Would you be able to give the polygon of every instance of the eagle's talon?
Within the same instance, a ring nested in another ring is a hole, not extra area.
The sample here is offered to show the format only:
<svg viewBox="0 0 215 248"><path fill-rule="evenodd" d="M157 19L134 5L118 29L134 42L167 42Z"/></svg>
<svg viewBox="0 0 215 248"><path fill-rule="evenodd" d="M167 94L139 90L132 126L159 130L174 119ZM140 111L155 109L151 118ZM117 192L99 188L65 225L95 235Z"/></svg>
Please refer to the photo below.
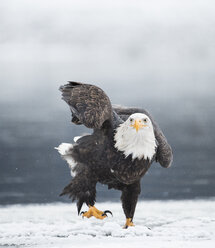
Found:
<svg viewBox="0 0 215 248"><path fill-rule="evenodd" d="M131 226L135 226L134 225L131 218L127 218L126 221L125 225L124 225L123 229L126 229Z"/></svg>
<svg viewBox="0 0 215 248"><path fill-rule="evenodd" d="M83 217L81 218L84 218L84 214L88 211L83 211L79 214Z"/></svg>
<svg viewBox="0 0 215 248"><path fill-rule="evenodd" d="M104 212L99 210L94 206L90 206L89 204L89 210L84 212L83 210L80 214L81 216L82 214L82 218L87 217L85 218L89 218L93 216L98 219L103 219L109 216L107 216L107 213L110 213L112 216L112 212L108 210L104 211Z"/></svg>
<svg viewBox="0 0 215 248"><path fill-rule="evenodd" d="M113 215L111 211L109 210L105 210L102 215L103 216L107 216L108 218L107 213L110 213L112 216L113 218Z"/></svg>

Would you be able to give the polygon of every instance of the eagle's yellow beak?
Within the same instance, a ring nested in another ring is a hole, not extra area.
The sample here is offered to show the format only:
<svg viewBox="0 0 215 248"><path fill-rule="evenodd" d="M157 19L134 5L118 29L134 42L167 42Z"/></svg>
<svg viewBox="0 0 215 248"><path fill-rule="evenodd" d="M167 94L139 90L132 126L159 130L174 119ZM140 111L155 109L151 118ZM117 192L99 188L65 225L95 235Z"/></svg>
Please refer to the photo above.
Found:
<svg viewBox="0 0 215 248"><path fill-rule="evenodd" d="M147 126L148 125L144 125L140 119L135 119L135 123L131 125L129 125L136 129L137 132L139 129L145 127L143 126Z"/></svg>

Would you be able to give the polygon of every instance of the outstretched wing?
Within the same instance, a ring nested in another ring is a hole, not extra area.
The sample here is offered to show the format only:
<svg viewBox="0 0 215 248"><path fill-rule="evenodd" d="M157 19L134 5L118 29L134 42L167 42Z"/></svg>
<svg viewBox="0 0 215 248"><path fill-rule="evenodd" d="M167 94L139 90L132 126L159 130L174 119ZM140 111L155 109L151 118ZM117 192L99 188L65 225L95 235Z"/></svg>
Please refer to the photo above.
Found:
<svg viewBox="0 0 215 248"><path fill-rule="evenodd" d="M63 86L61 86L59 90L62 92L62 98L69 106L72 113L72 122L76 124L84 124L87 128L100 129L106 120L112 121L112 116L113 116L111 103L108 97L103 90L96 86L88 84L84 84L76 82L69 82L69 83Z"/></svg>
<svg viewBox="0 0 215 248"><path fill-rule="evenodd" d="M158 143L157 153L156 155L156 159L161 165L162 166L167 168L170 167L173 159L173 156L171 147L168 143L166 138L156 122L153 119L147 111L143 109L138 108L118 107L113 107L113 109L120 117L122 119L125 121L131 114L136 113L143 113L147 115L151 119L154 129L155 137Z"/></svg>

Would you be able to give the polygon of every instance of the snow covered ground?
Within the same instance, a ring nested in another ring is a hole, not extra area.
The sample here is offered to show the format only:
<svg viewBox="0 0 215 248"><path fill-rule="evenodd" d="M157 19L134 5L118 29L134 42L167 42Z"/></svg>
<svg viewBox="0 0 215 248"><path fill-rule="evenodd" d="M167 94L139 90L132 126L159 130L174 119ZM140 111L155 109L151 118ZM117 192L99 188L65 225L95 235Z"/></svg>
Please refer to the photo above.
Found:
<svg viewBox="0 0 215 248"><path fill-rule="evenodd" d="M110 209L113 213L113 217L109 217L104 220L98 220L94 218L88 219L83 219L77 215L75 204L66 204L62 203L46 204L15 205L3 206L0 207L0 247L78 247L85 247L89 248L104 247L130 247L151 247L155 248L160 247L171 247L175 248L182 247L215 247L215 198L208 200L194 200L172 201L147 201L138 203L134 220L135 226L128 229L122 229L125 219L120 203L100 203L96 204L97 208L103 210Z"/></svg>

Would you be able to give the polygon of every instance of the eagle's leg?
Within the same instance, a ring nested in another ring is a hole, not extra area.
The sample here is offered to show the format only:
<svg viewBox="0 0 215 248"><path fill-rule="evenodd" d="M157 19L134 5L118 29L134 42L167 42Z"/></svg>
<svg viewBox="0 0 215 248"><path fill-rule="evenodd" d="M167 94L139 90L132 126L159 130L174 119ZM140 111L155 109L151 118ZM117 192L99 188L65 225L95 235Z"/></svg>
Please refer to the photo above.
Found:
<svg viewBox="0 0 215 248"><path fill-rule="evenodd" d="M91 216L93 216L93 212L95 212L95 207L93 208L94 205L96 201L96 185L97 181L95 175L92 174L86 167L79 168L79 171L80 170L72 180L64 189L60 196L68 194L71 199L72 197L72 201L77 200L77 207L78 213L79 215L83 204L86 203L89 207L89 211L84 214L84 216L89 218L91 214ZM97 216L99 215L98 210L97 212ZM82 211L81 214L83 213Z"/></svg>
<svg viewBox="0 0 215 248"><path fill-rule="evenodd" d="M93 216L98 219L105 219L103 218L107 217L107 213L111 213L112 214L109 210L103 211L98 210L95 206L92 206L88 205L89 208L88 211L85 212L81 212L82 217L86 217L89 218Z"/></svg>
<svg viewBox="0 0 215 248"><path fill-rule="evenodd" d="M122 197L121 195L122 205L126 218L126 222L124 226L124 228L128 228L130 226L134 226L133 222L133 218L137 202L139 194L140 194L141 190L140 185L140 181L139 181L130 185L126 185L122 191Z"/></svg>

